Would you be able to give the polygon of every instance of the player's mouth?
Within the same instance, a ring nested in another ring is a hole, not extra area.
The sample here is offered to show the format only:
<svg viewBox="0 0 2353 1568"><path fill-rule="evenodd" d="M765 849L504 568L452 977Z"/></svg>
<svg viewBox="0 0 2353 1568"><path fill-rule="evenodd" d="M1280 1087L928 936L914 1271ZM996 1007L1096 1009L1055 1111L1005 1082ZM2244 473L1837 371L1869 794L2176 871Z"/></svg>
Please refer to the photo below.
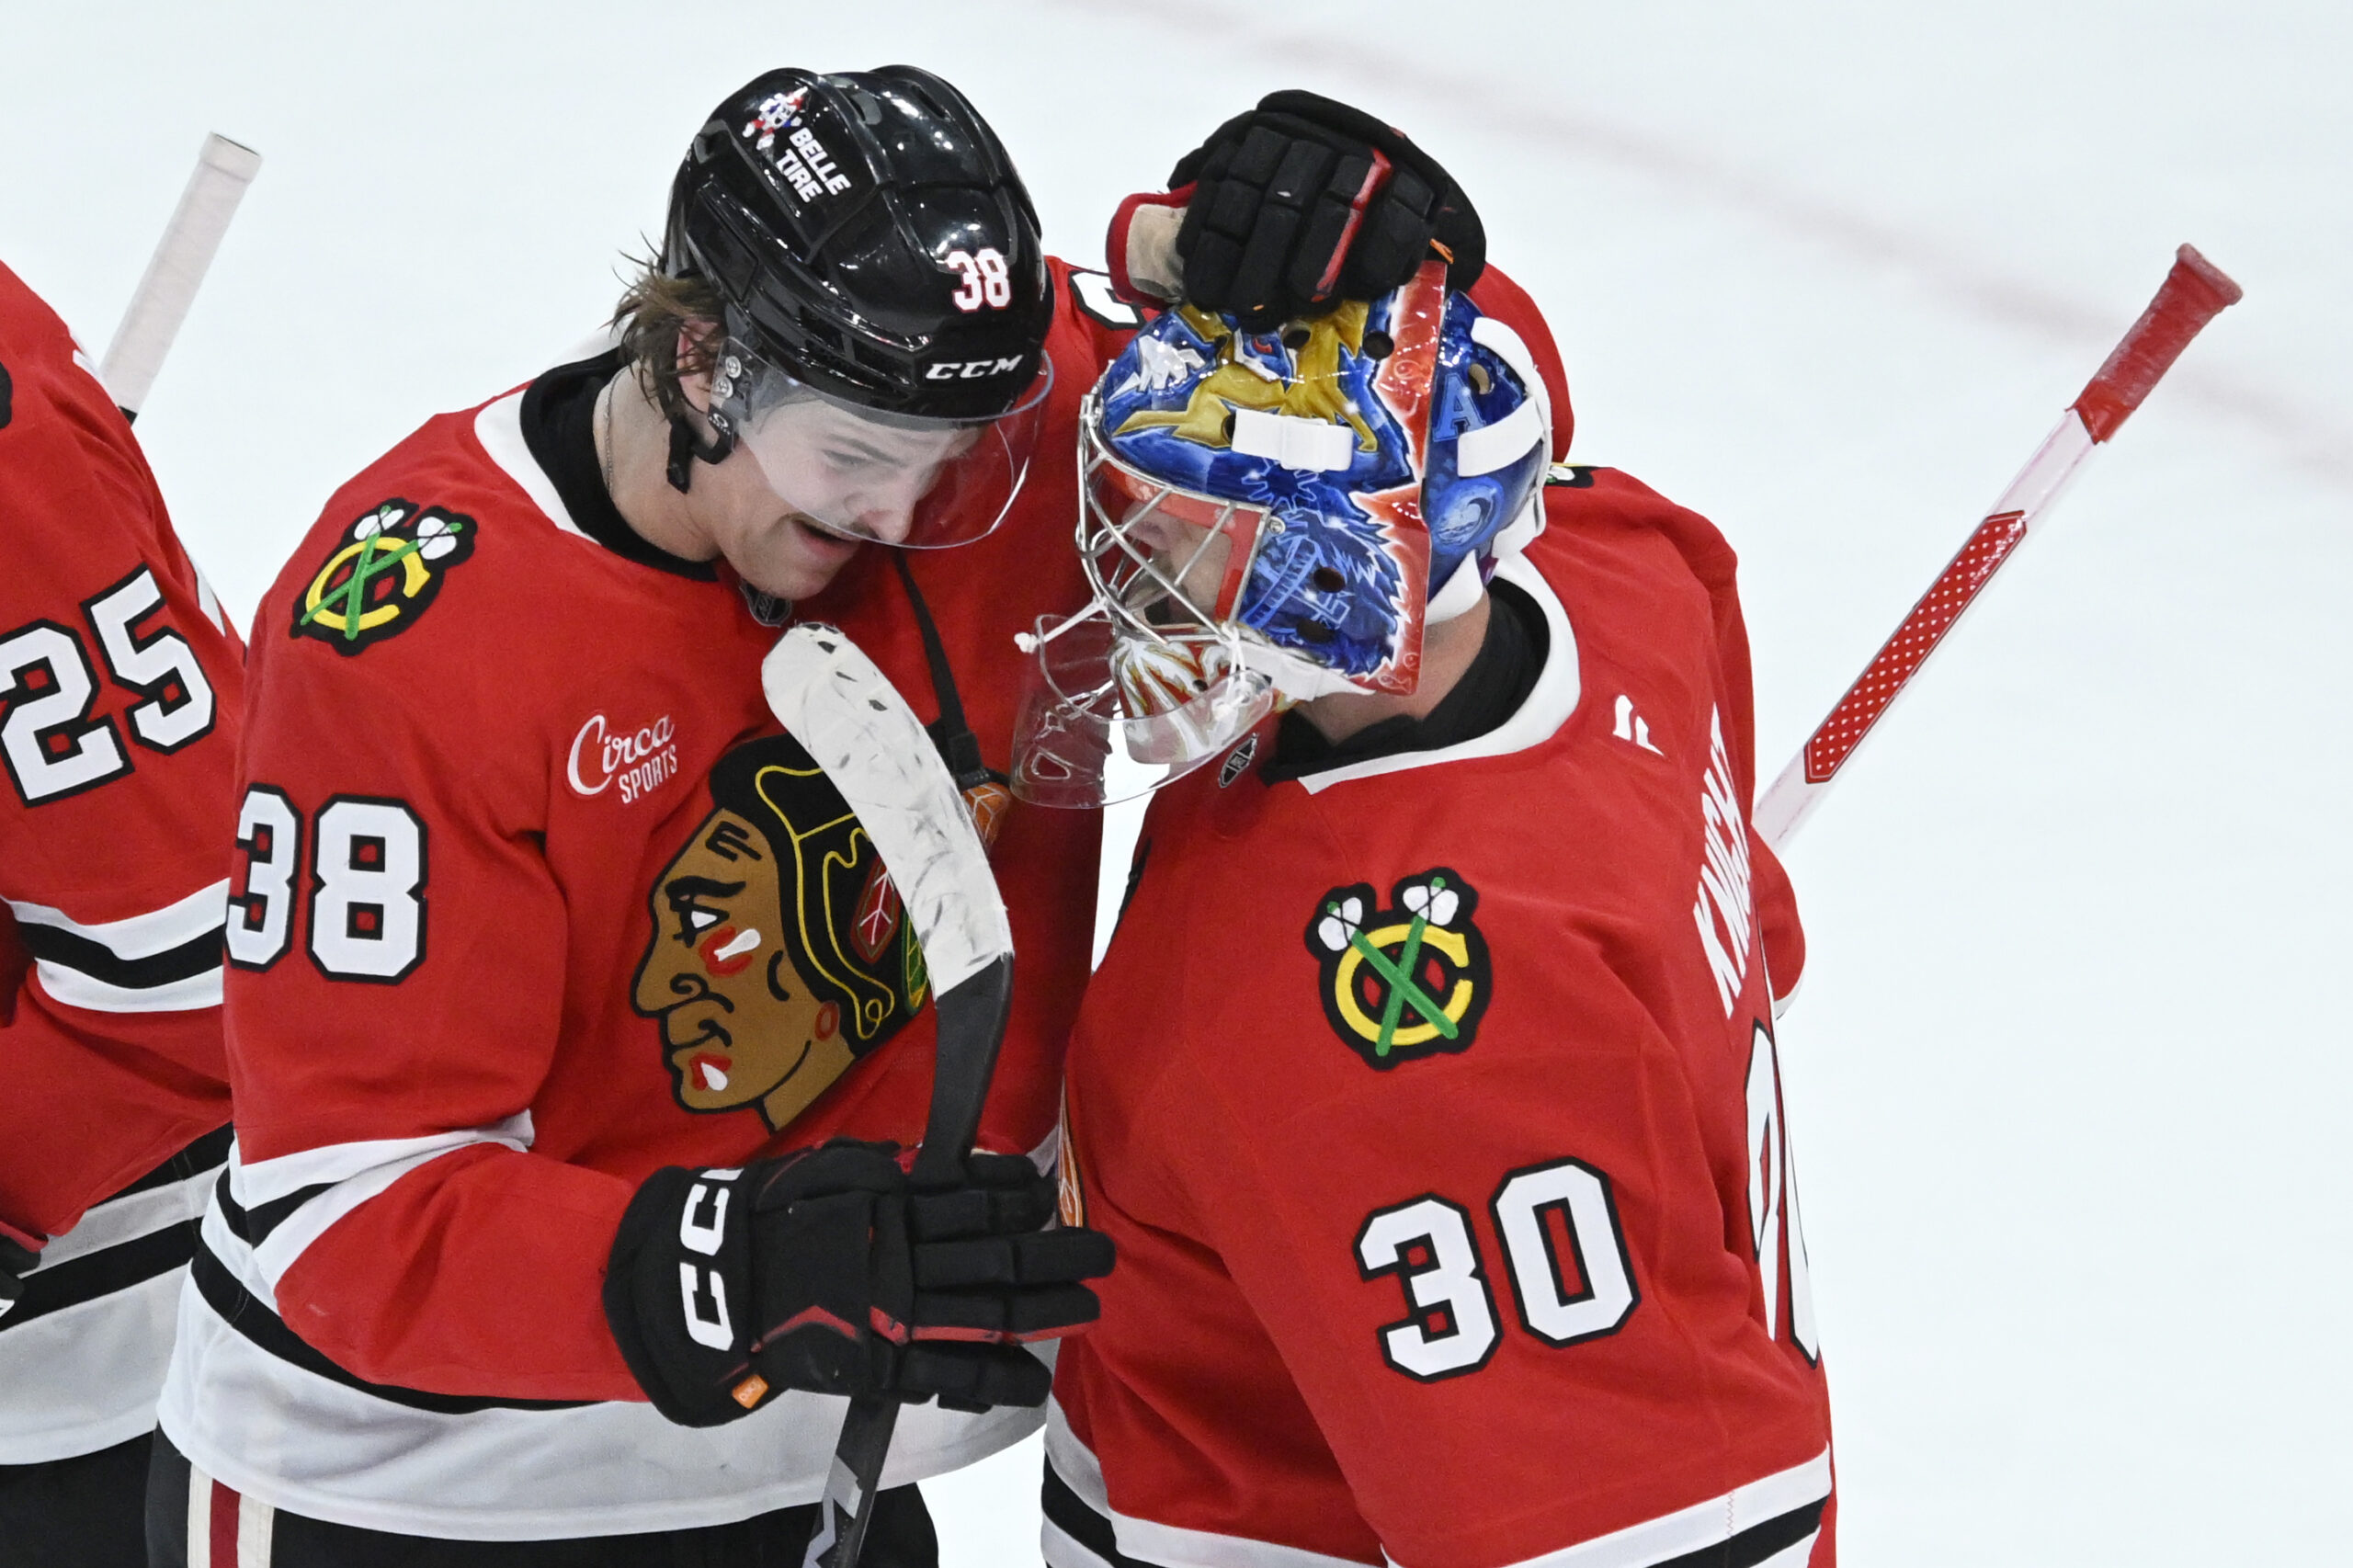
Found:
<svg viewBox="0 0 2353 1568"><path fill-rule="evenodd" d="M788 515L786 520L795 531L802 545L824 562L839 564L855 553L862 541L830 530L799 515Z"/></svg>

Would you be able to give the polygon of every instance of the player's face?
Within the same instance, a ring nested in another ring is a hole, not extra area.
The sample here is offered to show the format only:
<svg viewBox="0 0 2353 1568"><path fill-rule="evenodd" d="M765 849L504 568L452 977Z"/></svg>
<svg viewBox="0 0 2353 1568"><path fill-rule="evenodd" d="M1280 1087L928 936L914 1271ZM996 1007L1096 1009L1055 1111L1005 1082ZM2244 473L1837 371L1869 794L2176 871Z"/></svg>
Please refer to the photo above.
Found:
<svg viewBox="0 0 2353 1568"><path fill-rule="evenodd" d="M815 999L792 960L786 940L790 918L773 855L765 837L745 819L722 808L706 822L655 883L651 901L654 930L636 980L633 1001L640 1013L658 1017L677 1099L690 1111L720 1111L757 1104L772 1128L785 1125L852 1063L837 1005Z"/></svg>
<svg viewBox="0 0 2353 1568"><path fill-rule="evenodd" d="M906 539L920 503L945 466L979 438L973 430L910 431L877 425L813 399L790 405L764 418L725 461L698 469L689 501L700 500L705 528L729 564L757 588L790 601L821 592L867 540L893 545Z"/></svg>
<svg viewBox="0 0 2353 1568"><path fill-rule="evenodd" d="M1147 554L1161 575L1177 583L1193 604L1207 612L1215 608L1233 542L1230 537L1171 515L1165 508L1140 506L1131 511L1122 531L1131 543ZM1149 576L1139 579L1132 591L1138 597L1161 591Z"/></svg>

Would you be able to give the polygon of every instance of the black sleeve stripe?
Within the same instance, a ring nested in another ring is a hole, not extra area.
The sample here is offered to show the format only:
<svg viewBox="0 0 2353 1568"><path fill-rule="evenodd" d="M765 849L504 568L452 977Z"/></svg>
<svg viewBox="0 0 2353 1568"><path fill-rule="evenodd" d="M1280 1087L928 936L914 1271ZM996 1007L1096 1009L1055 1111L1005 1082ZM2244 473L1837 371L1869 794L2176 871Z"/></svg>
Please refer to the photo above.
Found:
<svg viewBox="0 0 2353 1568"><path fill-rule="evenodd" d="M1754 1568L1819 1530L1827 1498L1816 1500L1744 1529L1728 1540L1650 1564L1650 1568ZM1153 1564L1120 1553L1113 1521L1086 1505L1047 1462L1040 1502L1044 1517L1079 1544L1115 1568L1154 1568Z"/></svg>
<svg viewBox="0 0 2353 1568"><path fill-rule="evenodd" d="M25 1278L23 1293L15 1307L0 1319L0 1335L49 1313L110 1295L188 1263L196 1244L196 1222L182 1221L51 1267L38 1268Z"/></svg>
<svg viewBox="0 0 2353 1568"><path fill-rule="evenodd" d="M585 1402L533 1401L446 1395L369 1382L346 1369L296 1335L267 1305L236 1280L228 1268L207 1246L197 1246L189 1275L206 1303L230 1326L264 1350L304 1370L392 1403L438 1414L460 1415L493 1409L552 1410L577 1408Z"/></svg>
<svg viewBox="0 0 2353 1568"><path fill-rule="evenodd" d="M1118 1549L1113 1521L1088 1506L1064 1483L1049 1461L1045 1464L1041 1503L1043 1516L1073 1540L1115 1568L1154 1568L1150 1563L1122 1555Z"/></svg>
<svg viewBox="0 0 2353 1568"><path fill-rule="evenodd" d="M165 951L136 959L124 959L97 940L52 926L23 922L19 926L25 948L34 959L70 969L104 984L121 989L143 990L195 978L222 966L223 932L218 926Z"/></svg>
<svg viewBox="0 0 2353 1568"><path fill-rule="evenodd" d="M243 1226L236 1233L251 1245L257 1245L303 1205L329 1190L336 1184L323 1183L302 1188L288 1196L254 1206L242 1211Z"/></svg>
<svg viewBox="0 0 2353 1568"><path fill-rule="evenodd" d="M250 1246L253 1239L248 1233L248 1220L246 1211L233 1196L229 1171L223 1170L214 1187L214 1198L222 1211L226 1227L232 1234Z"/></svg>

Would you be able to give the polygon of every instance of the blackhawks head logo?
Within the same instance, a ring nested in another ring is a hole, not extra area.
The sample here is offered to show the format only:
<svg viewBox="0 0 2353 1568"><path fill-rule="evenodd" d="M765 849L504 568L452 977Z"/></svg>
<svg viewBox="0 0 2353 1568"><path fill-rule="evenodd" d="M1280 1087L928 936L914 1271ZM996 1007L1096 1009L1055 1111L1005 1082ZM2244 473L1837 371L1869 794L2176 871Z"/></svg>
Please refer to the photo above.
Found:
<svg viewBox="0 0 2353 1568"><path fill-rule="evenodd" d="M652 927L631 987L634 1010L659 1022L662 1051L677 1104L692 1113L756 1108L771 1130L785 1127L859 1059L894 1035L924 1003L929 984L921 949L886 869L856 815L809 754L789 734L751 741L724 755L710 775L713 808L655 880L647 901Z"/></svg>
<svg viewBox="0 0 2353 1568"><path fill-rule="evenodd" d="M1322 1005L1339 1038L1372 1066L1385 1070L1415 1056L1466 1051L1472 1042L1491 991L1491 970L1483 938L1472 921L1478 894L1456 871L1437 867L1396 883L1390 909L1376 909L1372 887L1363 884L1334 889L1320 901L1306 931L1307 945L1319 961Z"/></svg>
<svg viewBox="0 0 2353 1568"><path fill-rule="evenodd" d="M294 606L292 635L315 637L347 655L411 626L435 599L446 574L472 555L477 526L472 518L397 498L384 502L357 520L347 537L317 571Z"/></svg>

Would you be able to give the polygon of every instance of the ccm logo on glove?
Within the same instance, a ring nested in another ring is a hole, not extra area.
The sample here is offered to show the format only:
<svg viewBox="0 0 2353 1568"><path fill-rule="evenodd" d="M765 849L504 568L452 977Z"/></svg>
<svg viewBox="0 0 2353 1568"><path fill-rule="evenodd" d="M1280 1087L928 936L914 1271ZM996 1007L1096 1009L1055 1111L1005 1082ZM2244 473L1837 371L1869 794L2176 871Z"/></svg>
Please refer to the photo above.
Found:
<svg viewBox="0 0 2353 1568"><path fill-rule="evenodd" d="M617 1235L604 1288L607 1318L629 1367L659 1411L682 1425L709 1426L737 1418L789 1388L835 1394L887 1396L967 1410L1043 1403L1051 1375L1021 1344L1067 1334L1097 1318L1099 1303L1082 1281L1107 1274L1114 1256L1109 1239L1087 1229L1044 1229L1054 1211L1053 1184L1018 1156L972 1154L958 1187L918 1190L910 1184L896 1145L842 1141L738 1168L665 1169L649 1178L633 1199Z"/></svg>

